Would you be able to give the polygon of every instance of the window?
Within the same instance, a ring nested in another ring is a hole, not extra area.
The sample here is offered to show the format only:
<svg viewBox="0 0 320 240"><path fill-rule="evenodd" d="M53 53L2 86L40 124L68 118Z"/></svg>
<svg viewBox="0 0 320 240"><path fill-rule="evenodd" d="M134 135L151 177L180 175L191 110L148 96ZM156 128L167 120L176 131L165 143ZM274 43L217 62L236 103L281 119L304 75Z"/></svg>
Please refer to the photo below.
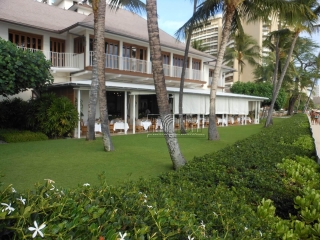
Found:
<svg viewBox="0 0 320 240"><path fill-rule="evenodd" d="M192 69L196 70L200 70L201 68L201 60L196 59L192 59Z"/></svg>
<svg viewBox="0 0 320 240"><path fill-rule="evenodd" d="M28 33L20 32L12 30L9 30L9 41L10 41L20 47L26 48L30 48L34 49L41 50L42 48L43 37L41 35L37 35Z"/></svg>
<svg viewBox="0 0 320 240"><path fill-rule="evenodd" d="M146 60L147 52L147 48L139 46L129 44L125 43L123 45L123 57L139 59L140 60Z"/></svg>
<svg viewBox="0 0 320 240"><path fill-rule="evenodd" d="M164 52L162 52L162 60L163 64L168 65L170 65L170 53Z"/></svg>
<svg viewBox="0 0 320 240"><path fill-rule="evenodd" d="M65 65L65 40L62 39L50 38L50 50L52 66L57 67L64 67Z"/></svg>
<svg viewBox="0 0 320 240"><path fill-rule="evenodd" d="M184 57L179 55L174 55L173 58L173 66L183 67L183 63ZM187 69L189 65L189 59L188 57L187 64Z"/></svg>
<svg viewBox="0 0 320 240"><path fill-rule="evenodd" d="M78 37L74 39L74 53L84 53L85 47L85 37L83 36L79 37Z"/></svg>

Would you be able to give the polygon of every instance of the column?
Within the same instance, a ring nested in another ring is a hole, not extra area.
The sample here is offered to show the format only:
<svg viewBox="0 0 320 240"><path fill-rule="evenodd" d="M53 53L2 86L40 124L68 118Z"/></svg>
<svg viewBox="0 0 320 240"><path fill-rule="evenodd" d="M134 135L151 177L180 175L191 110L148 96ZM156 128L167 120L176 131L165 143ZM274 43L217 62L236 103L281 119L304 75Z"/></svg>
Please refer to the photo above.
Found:
<svg viewBox="0 0 320 240"><path fill-rule="evenodd" d="M127 114L128 116L127 111L127 91L125 91L124 94L124 116L125 114L124 119L124 129L125 127L124 131L126 135L127 133L127 128L126 130L127 120Z"/></svg>
<svg viewBox="0 0 320 240"><path fill-rule="evenodd" d="M77 109L79 116L78 125L77 134L77 138L80 138L81 124L81 106L80 101L81 103L81 98L80 89L78 89L77 92Z"/></svg>
<svg viewBox="0 0 320 240"><path fill-rule="evenodd" d="M133 95L133 131L132 129L134 135L135 133L135 124L136 110L135 105L136 107L136 97L137 96Z"/></svg>

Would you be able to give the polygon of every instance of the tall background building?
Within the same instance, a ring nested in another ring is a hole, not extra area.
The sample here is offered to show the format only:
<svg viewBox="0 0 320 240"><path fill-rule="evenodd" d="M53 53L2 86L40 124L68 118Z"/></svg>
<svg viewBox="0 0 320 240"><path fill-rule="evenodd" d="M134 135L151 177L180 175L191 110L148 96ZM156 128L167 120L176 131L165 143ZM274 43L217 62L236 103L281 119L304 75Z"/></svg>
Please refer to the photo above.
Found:
<svg viewBox="0 0 320 240"><path fill-rule="evenodd" d="M193 32L192 36L191 41L197 40L201 40L203 46L207 48L205 52L216 56L221 43L222 31L223 27L222 20L222 16L221 14L211 18L203 24L202 28L198 28ZM263 56L267 54L268 50L262 47L263 41L269 33L277 29L278 25L276 20L269 18L269 21L267 22L258 21L253 23L249 23L243 22L243 29L246 34L252 36L256 40L257 44L261 49L261 55ZM250 82L254 81L254 67L253 67L247 63L246 64L241 74L240 78L242 82ZM230 72L225 75L226 87L231 86L234 82L238 81L238 62L235 58L233 68L237 70L236 72ZM228 44L228 47L232 47L234 42L230 41Z"/></svg>

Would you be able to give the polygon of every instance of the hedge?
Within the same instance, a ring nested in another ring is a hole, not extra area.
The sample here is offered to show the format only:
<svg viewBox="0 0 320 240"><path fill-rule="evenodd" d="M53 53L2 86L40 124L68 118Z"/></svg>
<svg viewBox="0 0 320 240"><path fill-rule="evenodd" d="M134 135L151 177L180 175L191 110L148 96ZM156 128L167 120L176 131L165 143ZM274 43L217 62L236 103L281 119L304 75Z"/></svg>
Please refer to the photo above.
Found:
<svg viewBox="0 0 320 240"><path fill-rule="evenodd" d="M317 215L307 219L300 211L304 206L301 199L315 195L313 187L318 185L318 166L314 162L314 145L311 137L309 124L306 116L298 114L280 124L264 129L260 133L215 153L196 158L180 170L162 175L155 179L141 179L135 182L127 182L120 186L110 186L104 180L104 175L100 174L101 186L93 186L81 184L75 189L58 188L53 180L45 180L44 184L37 184L35 189L19 193L10 186L2 187L0 198L1 205L0 218L0 239L27 239L32 237L50 239L202 239L297 239L289 236L306 236L305 232L301 233L301 225L310 225L309 237L318 230ZM310 166L307 174L285 160L296 162L301 158L305 160L298 162L302 166ZM318 210L318 206L314 201L314 208ZM308 182L308 191L304 188Z"/></svg>

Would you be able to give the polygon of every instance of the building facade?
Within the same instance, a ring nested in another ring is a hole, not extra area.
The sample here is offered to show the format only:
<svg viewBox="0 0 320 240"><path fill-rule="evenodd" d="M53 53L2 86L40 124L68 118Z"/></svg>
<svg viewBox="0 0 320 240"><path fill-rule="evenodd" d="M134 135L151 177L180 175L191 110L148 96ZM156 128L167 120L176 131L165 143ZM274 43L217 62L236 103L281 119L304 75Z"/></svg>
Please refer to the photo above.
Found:
<svg viewBox="0 0 320 240"><path fill-rule="evenodd" d="M78 111L83 114L83 121L87 119L89 97L92 75L93 49L93 14L90 14L90 6L82 2L78 3L70 0L57 0L51 5L42 3L32 0L1 0L0 5L0 37L13 43L26 50L42 51L47 59L51 61L52 65L51 70L55 81L49 89L58 95L66 96L77 105ZM150 57L150 49L148 39L147 20L122 8L115 12L108 9L106 13L105 49L106 57L105 70L107 93L108 111L112 118L122 118L124 122L133 126L133 133L135 130L135 125L140 115L148 109L152 114L158 114ZM190 48L188 59L188 65L186 70L184 92L184 113L199 117L209 113L209 98L212 70L213 72L215 58L211 55ZM168 100L171 106L173 116L178 113L178 97L185 44L180 42L160 29L160 37L165 78L168 94ZM225 85L224 74L234 70L224 65L218 84L217 105L217 114L232 115L230 114L248 115L249 111L258 111L261 102L265 98L225 93L224 91ZM31 98L31 90L18 95L26 100ZM80 137L80 120L75 131L76 136ZM255 123L259 122L257 113ZM95 115L99 118L99 112Z"/></svg>

